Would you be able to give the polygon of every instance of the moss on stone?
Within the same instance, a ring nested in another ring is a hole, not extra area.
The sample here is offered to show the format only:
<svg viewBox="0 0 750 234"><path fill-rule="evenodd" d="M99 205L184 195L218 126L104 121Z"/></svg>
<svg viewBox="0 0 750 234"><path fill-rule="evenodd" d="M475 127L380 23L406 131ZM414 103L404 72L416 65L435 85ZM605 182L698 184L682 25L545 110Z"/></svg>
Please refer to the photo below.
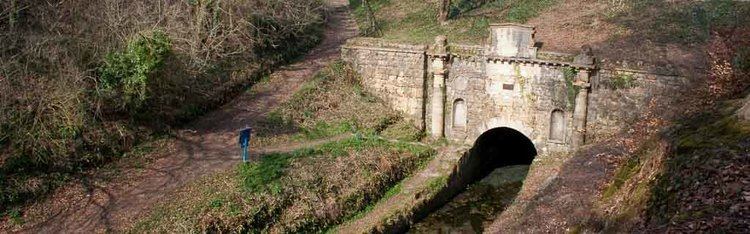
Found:
<svg viewBox="0 0 750 234"><path fill-rule="evenodd" d="M567 67L563 68L563 74L566 84L566 88L567 92L568 102L567 106L570 111L572 111L575 106L575 102L576 96L580 90L580 87L579 87L574 84L575 80L576 77L578 73L578 69L570 67Z"/></svg>

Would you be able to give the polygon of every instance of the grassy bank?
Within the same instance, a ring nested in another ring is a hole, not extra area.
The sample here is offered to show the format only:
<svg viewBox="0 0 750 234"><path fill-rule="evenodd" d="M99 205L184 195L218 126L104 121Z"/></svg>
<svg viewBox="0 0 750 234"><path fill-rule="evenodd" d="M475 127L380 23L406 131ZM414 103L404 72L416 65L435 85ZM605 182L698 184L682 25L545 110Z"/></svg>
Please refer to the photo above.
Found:
<svg viewBox="0 0 750 234"><path fill-rule="evenodd" d="M709 230L721 232L740 232L747 227L749 205L745 192L747 188L746 182L750 177L746 172L750 163L747 156L750 152L750 123L739 121L734 114L735 107L731 104L722 104L716 109L679 121L677 125L662 135L643 145L638 152L618 169L613 182L605 188L603 196L603 208L617 204L606 216L606 228L613 231L638 230L648 232L684 232L692 230Z"/></svg>
<svg viewBox="0 0 750 234"><path fill-rule="evenodd" d="M546 9L555 5L559 1L555 0L532 1L528 0L516 0L510 1L506 0L488 1L454 0L450 12L451 20L444 25L439 22L437 18L440 2L434 1L372 0L371 4L379 29L378 36L397 41L423 43L431 43L437 35L446 35L450 41L479 43L487 37L489 24L505 22L524 23ZM368 27L365 8L361 0L350 0L350 5L354 8L355 16L361 28Z"/></svg>
<svg viewBox="0 0 750 234"><path fill-rule="evenodd" d="M181 125L226 102L274 68L302 54L320 40L324 18L322 1L311 0L279 1L132 1L122 2L100 1L68 1L52 4L42 1L12 1L1 2L0 39L3 43L0 49L0 211L47 193L74 176L117 159L143 142L168 134L171 128Z"/></svg>
<svg viewBox="0 0 750 234"><path fill-rule="evenodd" d="M232 172L210 177L180 192L176 201L159 208L135 226L132 232L157 231L199 232L208 230L246 232L320 232L352 215L384 194L386 189L412 171L422 161L430 157L432 151L428 148L367 138L352 138L343 141L330 143L317 148L299 150L289 153L264 155L259 162L240 166Z"/></svg>
<svg viewBox="0 0 750 234"><path fill-rule="evenodd" d="M209 231L257 232L321 232L344 221L380 198L392 193L386 191L413 171L435 153L429 147L407 143L396 143L380 139L380 135L411 141L419 140L422 134L376 98L363 91L358 77L347 64L334 62L318 74L290 99L272 112L258 129L257 145L277 145L282 142L303 142L351 132L358 133L347 139L285 153L264 154L260 161L240 166L229 172L207 177L203 180L192 184L178 193L173 201L162 205L135 225L130 232L158 231L196 232Z"/></svg>
<svg viewBox="0 0 750 234"><path fill-rule="evenodd" d="M313 80L307 83L287 101L278 108L273 110L260 124L254 127L257 135L256 141L252 142L255 146L270 145L324 138L350 132L357 132L365 134L380 134L386 137L406 141L419 141L424 133L413 126L398 113L390 108L378 99L365 91L361 84L360 78L350 66L340 61L335 61L314 76Z"/></svg>

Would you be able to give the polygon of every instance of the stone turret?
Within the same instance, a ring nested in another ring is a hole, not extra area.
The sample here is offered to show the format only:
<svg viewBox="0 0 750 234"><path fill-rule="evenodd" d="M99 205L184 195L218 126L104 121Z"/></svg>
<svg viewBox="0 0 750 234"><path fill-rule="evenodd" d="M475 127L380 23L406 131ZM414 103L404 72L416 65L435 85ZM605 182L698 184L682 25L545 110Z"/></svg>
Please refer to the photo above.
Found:
<svg viewBox="0 0 750 234"><path fill-rule="evenodd" d="M510 23L505 23L501 24L490 24L490 42L487 54L491 56L513 57L522 58L536 58L537 54L537 48L535 47L534 34L535 30L534 27L526 25Z"/></svg>

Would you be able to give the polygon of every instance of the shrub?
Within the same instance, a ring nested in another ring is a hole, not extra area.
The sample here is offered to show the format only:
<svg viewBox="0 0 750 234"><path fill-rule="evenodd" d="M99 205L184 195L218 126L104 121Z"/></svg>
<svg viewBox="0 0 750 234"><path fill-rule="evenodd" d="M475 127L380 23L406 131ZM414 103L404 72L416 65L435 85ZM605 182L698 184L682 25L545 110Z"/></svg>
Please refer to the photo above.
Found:
<svg viewBox="0 0 750 234"><path fill-rule="evenodd" d="M4 125L0 137L8 141L11 150L15 150L17 153L9 156L4 167L12 167L24 165L58 164L66 155L72 153L71 147L74 143L75 138L79 136L86 121L85 113L82 109L84 98L83 93L74 88L77 84L68 80L52 80L46 77L34 79L30 78L27 86L10 85L18 91L22 91L23 95L17 95L14 100L3 103L2 108Z"/></svg>
<svg viewBox="0 0 750 234"><path fill-rule="evenodd" d="M619 73L610 80L610 88L614 90L621 89L628 89L633 88L637 86L636 79L633 75L634 74L624 73Z"/></svg>
<svg viewBox="0 0 750 234"><path fill-rule="evenodd" d="M115 159L152 135L189 121L229 100L273 68L308 50L319 41L323 26L322 3L318 0L221 0L159 1L143 0L121 1L95 1L73 0L48 5L46 1L14 1L0 1L0 97L0 212L49 192L73 176Z"/></svg>
<svg viewBox="0 0 750 234"><path fill-rule="evenodd" d="M105 94L109 98L117 99L114 104L120 109L124 108L131 111L139 108L148 97L148 87L149 79L153 79L152 74L162 66L165 59L171 51L171 41L164 32L156 30L150 33L150 35L143 35L139 34L135 39L128 43L125 51L111 53L106 56L104 64L100 69L100 88Z"/></svg>

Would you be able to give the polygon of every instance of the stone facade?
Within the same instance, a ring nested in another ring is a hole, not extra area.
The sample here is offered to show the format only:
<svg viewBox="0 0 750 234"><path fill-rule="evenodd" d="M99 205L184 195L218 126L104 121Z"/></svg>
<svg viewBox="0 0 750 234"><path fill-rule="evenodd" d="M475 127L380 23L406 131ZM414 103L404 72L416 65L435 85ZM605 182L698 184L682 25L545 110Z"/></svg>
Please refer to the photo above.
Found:
<svg viewBox="0 0 750 234"><path fill-rule="evenodd" d="M349 41L342 51L343 59L351 63L363 77L365 88L382 98L414 120L416 125L422 127L435 138L445 137L450 140L471 144L483 133L496 127L510 127L526 135L540 151L564 151L583 144L586 138L597 138L619 130L639 117L639 113L653 97L673 92L684 86L684 79L677 76L623 68L596 68L590 49L585 48L577 55L540 51L535 45L533 27L515 24L493 24L490 28L490 45L464 45L447 43L444 37L438 37L432 46L395 44L380 40L359 38Z"/></svg>

